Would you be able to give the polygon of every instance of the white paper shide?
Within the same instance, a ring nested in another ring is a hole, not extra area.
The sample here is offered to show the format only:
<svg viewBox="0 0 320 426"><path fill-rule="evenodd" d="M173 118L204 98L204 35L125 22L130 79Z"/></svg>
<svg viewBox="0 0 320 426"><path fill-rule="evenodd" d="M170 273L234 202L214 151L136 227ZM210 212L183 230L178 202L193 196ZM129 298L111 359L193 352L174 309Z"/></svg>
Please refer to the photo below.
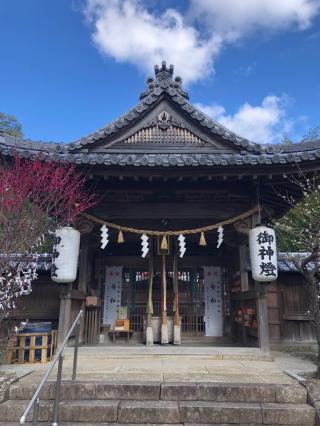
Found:
<svg viewBox="0 0 320 426"><path fill-rule="evenodd" d="M80 244L80 232L71 227L62 227L64 228L57 229L55 233L55 238L53 250L53 262L51 274L52 280L59 283L68 283L72 282L76 279Z"/></svg>
<svg viewBox="0 0 320 426"><path fill-rule="evenodd" d="M249 236L250 256L251 262L252 276L255 281L262 282L268 282L276 280L278 276L277 260L276 237L273 229L265 226L259 226L249 231Z"/></svg>

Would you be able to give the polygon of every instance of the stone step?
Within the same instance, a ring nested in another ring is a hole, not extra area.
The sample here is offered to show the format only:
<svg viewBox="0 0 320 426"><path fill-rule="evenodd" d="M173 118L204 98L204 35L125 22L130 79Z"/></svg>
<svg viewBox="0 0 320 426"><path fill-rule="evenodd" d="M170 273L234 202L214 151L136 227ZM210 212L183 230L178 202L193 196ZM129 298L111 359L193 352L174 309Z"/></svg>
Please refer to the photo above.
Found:
<svg viewBox="0 0 320 426"><path fill-rule="evenodd" d="M307 393L305 388L299 385L228 384L218 383L183 383L135 382L136 383L92 381L88 382L80 381L75 382L69 381L63 381L61 387L61 400L153 400L186 401L191 400L225 402L248 402L271 403L282 403L303 404L307 402ZM13 400L18 399L31 399L37 387L34 383L25 383L21 382L12 385L10 388L9 398ZM44 388L40 396L42 400L47 400L54 399L54 382L49 382Z"/></svg>
<svg viewBox="0 0 320 426"><path fill-rule="evenodd" d="M60 426L137 426L137 424L129 423L122 423L124 424L116 423L95 423L89 422L91 423L83 422L60 422ZM212 426L212 423L208 424L192 423L166 424L150 424L150 423L146 426ZM0 426L17 426L17 422L0 422ZM236 424L236 426L261 426L261 424L254 424L243 423L239 424ZM38 426L52 426L52 422L38 422ZM312 424L302 424L300 425L294 425L297 426L315 426ZM30 426L33 424L30 422L26 422L25 425ZM231 426L226 424L222 424L218 426ZM287 424L286 424L280 426L291 426L291 425ZM269 426L279 426L274 424Z"/></svg>
<svg viewBox="0 0 320 426"><path fill-rule="evenodd" d="M91 400L70 401L60 403L60 419L62 424L75 423L79 422L93 424L113 423L120 424L182 424L195 424L228 425L234 424L267 425L315 425L315 409L306 404L256 403L241 403L197 401L161 401ZM10 400L0 405L0 419L7 424L11 422L18 422L27 404L28 401ZM48 422L52 419L52 401L44 401L40 403L39 421ZM30 415L28 422L32 420Z"/></svg>
<svg viewBox="0 0 320 426"><path fill-rule="evenodd" d="M98 422L100 423L76 422L66 422L62 421L64 422L60 422L59 426L99 426L137 426L137 424L135 423L104 423ZM166 423L165 424L153 423L154 424L148 423L147 426L184 426L183 423L174 424L170 424ZM0 421L0 426L18 426L16 422L4 422ZM49 422L38 422L38 426L52 426L52 422L51 421ZM25 425L27 426L32 425L32 422L26 422ZM236 425L239 426L248 426L246 425ZM305 426L314 426L312 425L302 425ZM188 424L187 426L193 426L189 424ZM210 426L208 425L201 425L204 426ZM252 426L258 426L256 425L249 425ZM227 426L225 425L220 425L223 426ZM270 425L273 426L275 425Z"/></svg>
<svg viewBox="0 0 320 426"><path fill-rule="evenodd" d="M119 401L114 400L110 401L95 401L81 400L79 401L72 401L61 402L59 411L61 421L68 422L79 422L102 423L117 422ZM9 422L18 422L23 414L26 407L29 401L9 400L0 405L0 419ZM53 411L53 401L41 401L39 409L39 422L48 422L52 419ZM32 421L32 413L31 412L26 421Z"/></svg>
<svg viewBox="0 0 320 426"><path fill-rule="evenodd" d="M201 424L232 424L236 423L253 424L262 424L269 425L273 424L280 425L288 424L295 425L300 425L315 424L315 409L307 404L283 404L265 403L261 404L253 403L230 403L194 401L184 401L180 403L180 420L182 423Z"/></svg>

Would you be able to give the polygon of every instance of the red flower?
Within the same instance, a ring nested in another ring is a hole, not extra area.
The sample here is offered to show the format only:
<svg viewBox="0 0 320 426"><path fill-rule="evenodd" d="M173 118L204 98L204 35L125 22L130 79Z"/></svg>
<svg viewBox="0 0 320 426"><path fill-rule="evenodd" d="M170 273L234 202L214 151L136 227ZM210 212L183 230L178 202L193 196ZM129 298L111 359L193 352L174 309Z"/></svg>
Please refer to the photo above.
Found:
<svg viewBox="0 0 320 426"><path fill-rule="evenodd" d="M96 197L85 188L85 176L77 171L74 165L40 161L40 158L33 161L24 159L17 156L11 164L5 166L3 162L0 166L0 212L6 216L21 210L26 203L30 203L37 208L39 212L48 216L56 226L60 226L73 223L80 214L96 203Z"/></svg>

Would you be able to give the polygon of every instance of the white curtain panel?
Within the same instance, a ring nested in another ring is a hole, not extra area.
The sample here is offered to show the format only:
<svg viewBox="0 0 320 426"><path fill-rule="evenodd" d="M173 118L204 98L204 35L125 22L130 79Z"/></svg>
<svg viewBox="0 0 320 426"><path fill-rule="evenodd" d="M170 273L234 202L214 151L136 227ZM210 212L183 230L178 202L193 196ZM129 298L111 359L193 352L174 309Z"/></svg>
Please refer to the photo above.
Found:
<svg viewBox="0 0 320 426"><path fill-rule="evenodd" d="M223 309L222 286L221 267L204 267L204 284L205 306L205 332L206 336L210 336L219 337L223 336Z"/></svg>
<svg viewBox="0 0 320 426"><path fill-rule="evenodd" d="M106 269L105 290L104 297L104 301L103 324L113 326L117 317L117 310L121 305L122 274L122 267L116 266L108 266Z"/></svg>

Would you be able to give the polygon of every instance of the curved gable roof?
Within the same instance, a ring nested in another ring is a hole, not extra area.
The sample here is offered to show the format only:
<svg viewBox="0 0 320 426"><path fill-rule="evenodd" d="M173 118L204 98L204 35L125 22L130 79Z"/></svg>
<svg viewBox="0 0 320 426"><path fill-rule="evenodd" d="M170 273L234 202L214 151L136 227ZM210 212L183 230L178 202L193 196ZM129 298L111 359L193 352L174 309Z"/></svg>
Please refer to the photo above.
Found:
<svg viewBox="0 0 320 426"><path fill-rule="evenodd" d="M71 151L86 147L90 149L90 145L120 131L142 119L160 100L165 98L170 101L192 122L199 126L204 132L238 150L240 149L259 153L265 151L265 147L241 137L210 118L205 114L190 103L188 93L182 88L182 79L178 77L173 78L173 66L167 67L164 61L161 67L155 66L155 79L151 78L147 78L147 88L140 96L140 103L116 120L104 127L68 145Z"/></svg>
<svg viewBox="0 0 320 426"><path fill-rule="evenodd" d="M17 151L24 157L40 155L56 160L71 162L78 164L98 164L128 166L219 166L266 165L315 161L320 159L320 140L312 143L265 145L258 144L241 137L210 118L190 103L188 93L183 89L181 77L173 77L173 66L167 67L164 61L161 67L155 66L155 79L148 78L146 90L140 95L140 102L133 108L116 120L104 127L92 133L73 142L65 144L23 140L0 134L0 152L4 155L12 155ZM143 133L143 120L162 103L167 102L182 116L186 119L187 124L177 124L177 128L182 125L186 130L184 138L194 140L199 143L190 144L188 151L174 152L160 144L158 151L140 151L137 145L130 147L130 153L123 144L115 145L111 142L116 140L119 135L120 141L129 140L134 134L146 139L157 133L153 131ZM103 144L104 150L100 151L95 148ZM203 145L211 149L203 150ZM135 128L136 134L131 130Z"/></svg>

